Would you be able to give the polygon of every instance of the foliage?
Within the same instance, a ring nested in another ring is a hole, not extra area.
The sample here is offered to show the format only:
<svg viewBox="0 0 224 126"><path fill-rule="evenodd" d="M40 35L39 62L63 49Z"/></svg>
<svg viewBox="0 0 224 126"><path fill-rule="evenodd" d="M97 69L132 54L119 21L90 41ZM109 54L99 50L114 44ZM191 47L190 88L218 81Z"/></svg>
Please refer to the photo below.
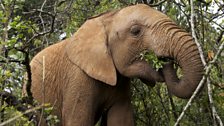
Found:
<svg viewBox="0 0 224 126"><path fill-rule="evenodd" d="M42 49L61 40L71 36L83 23L86 20L90 17L109 10L118 9L124 6L140 3L149 4L158 10L166 14L185 30L191 33L190 22L190 2L186 0L168 0L164 1L154 0L96 0L92 1L88 0L50 0L0 0L0 92L6 91L16 96L20 100L23 98L22 93L22 86L27 79L24 75L29 69L29 65L30 59ZM187 101L175 97L171 95L163 83L159 83L153 88L146 85L137 79L132 79L132 101L134 110L135 122L137 126L160 125L173 125L181 112ZM194 23L197 37L203 49L207 63L212 60L217 52L219 45L224 42L224 13L223 9L224 5L223 1L219 0L195 0L195 16ZM224 52L214 64L208 77L211 79L214 103L209 103L208 96L207 86L205 86L202 93L198 95L182 120L180 125L191 125L204 126L215 125L215 120L212 116L211 104L214 104L221 119L224 120ZM5 121L15 116L18 112L15 107L10 106L0 97L0 123ZM161 68L164 62L162 62L151 53L146 53L143 57L157 69ZM9 125L33 125L33 121L28 120L25 116L13 122ZM51 126L59 120L53 115L51 115L51 108L46 108L45 112ZM27 103L23 104L28 107L33 106ZM66 35L64 38L62 35Z"/></svg>
<svg viewBox="0 0 224 126"><path fill-rule="evenodd" d="M166 61L161 60L160 61L158 57L156 57L156 56L152 51L150 52L142 52L144 53L140 55L143 55L143 57L147 62L148 63L153 65L153 69L154 67L158 72L159 69L163 67L164 64L166 64Z"/></svg>

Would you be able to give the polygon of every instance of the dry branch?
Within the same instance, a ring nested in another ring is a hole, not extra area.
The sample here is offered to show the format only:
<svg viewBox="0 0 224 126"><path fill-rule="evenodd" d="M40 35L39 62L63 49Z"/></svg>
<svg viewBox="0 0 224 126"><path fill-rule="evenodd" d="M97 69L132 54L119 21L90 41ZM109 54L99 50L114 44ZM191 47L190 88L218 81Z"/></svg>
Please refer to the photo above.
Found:
<svg viewBox="0 0 224 126"><path fill-rule="evenodd" d="M0 126L3 126L8 124L20 118L24 115L30 113L35 112L35 111L40 109L44 107L45 107L49 106L44 104L39 106L38 106L28 110L23 113L19 114L16 116L8 120L3 122L3 123L0 124Z"/></svg>

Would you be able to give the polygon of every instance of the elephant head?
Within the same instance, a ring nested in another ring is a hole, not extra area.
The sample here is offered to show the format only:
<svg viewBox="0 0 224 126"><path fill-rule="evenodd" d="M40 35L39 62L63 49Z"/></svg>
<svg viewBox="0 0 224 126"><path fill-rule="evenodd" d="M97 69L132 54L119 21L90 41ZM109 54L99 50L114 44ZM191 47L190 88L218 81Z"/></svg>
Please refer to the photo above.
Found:
<svg viewBox="0 0 224 126"><path fill-rule="evenodd" d="M138 56L144 51L153 51L157 56L172 59L182 68L183 77L179 79L176 77L176 73L173 68L168 65L164 66L163 72L166 83L170 92L181 98L186 98L190 97L197 86L202 77L203 72L203 68L198 49L192 37L185 31L179 28L170 18L158 11L146 5L140 4L138 5L130 6L120 10L108 12L94 17L86 21L70 40L66 48L69 59L91 77L113 86L117 84L117 78L118 74L129 78L135 77L152 82L154 78L157 81L163 81L159 73L152 69L146 61L142 60Z"/></svg>

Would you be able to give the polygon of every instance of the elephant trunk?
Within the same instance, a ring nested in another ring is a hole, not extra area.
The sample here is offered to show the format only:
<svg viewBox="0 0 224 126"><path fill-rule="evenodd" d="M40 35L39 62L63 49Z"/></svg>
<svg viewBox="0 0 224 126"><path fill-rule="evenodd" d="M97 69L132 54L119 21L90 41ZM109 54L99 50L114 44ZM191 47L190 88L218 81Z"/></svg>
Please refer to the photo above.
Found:
<svg viewBox="0 0 224 126"><path fill-rule="evenodd" d="M179 79L178 78L176 75L175 70L170 68L171 67L164 66L164 74L168 74L169 75L164 75L168 88L169 91L178 97L183 98L189 98L197 87L202 77L203 73L203 67L199 53L198 49L196 45L190 37L184 37L185 41L180 42L180 47L170 46L173 48L174 53L173 57L176 61L182 70L182 72L183 76ZM174 51L175 50L180 50L178 51Z"/></svg>
<svg viewBox="0 0 224 126"><path fill-rule="evenodd" d="M154 51L158 53L161 56L172 58L178 64L182 70L182 72L183 76L179 79L176 74L176 71L172 68L174 67L169 67L166 65L164 66L163 71L166 83L169 91L176 96L182 98L189 98L197 87L203 75L203 65L200 56L198 48L196 44L190 34L187 33L183 30L177 27L173 22L165 20L166 21L161 21L159 27L162 28L161 30L165 36L160 36L159 39L163 38L162 42L165 42L164 47L160 48L164 49L159 52L155 50Z"/></svg>

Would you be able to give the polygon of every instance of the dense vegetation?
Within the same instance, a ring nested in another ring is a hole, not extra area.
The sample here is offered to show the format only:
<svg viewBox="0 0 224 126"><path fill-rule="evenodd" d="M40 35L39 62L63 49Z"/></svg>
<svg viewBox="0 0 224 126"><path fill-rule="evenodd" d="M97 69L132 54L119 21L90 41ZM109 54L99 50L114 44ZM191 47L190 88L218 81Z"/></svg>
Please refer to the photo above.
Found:
<svg viewBox="0 0 224 126"><path fill-rule="evenodd" d="M205 77L206 81L202 92L196 96L190 106L186 111L179 125L190 126L203 126L218 125L222 126L222 120L224 120L224 52L222 52L224 41L224 2L221 0L194 0L193 3L189 0L83 0L0 0L0 125L3 125L8 120L25 112L27 113L26 115L9 122L5 125L34 125L36 119L32 117L32 113L36 112L38 104L32 100L28 85L27 89L28 95L28 100L23 97L22 92L22 87L24 83L30 84L30 70L29 63L33 56L46 47L70 36L78 29L85 20L92 16L109 10L116 9L129 5L140 3L145 3L166 14L178 24L189 32L197 33L195 38L201 46L207 66L211 68L205 67L210 70ZM174 125L177 119L181 113L188 100L179 99L171 95L167 90L165 84L158 84L153 88L147 86L135 78L132 82L132 100L134 111L136 126ZM50 114L52 107L45 107L44 114L50 125L54 125L55 122L59 121L55 116ZM155 67L160 67L159 61L154 56L150 55L145 58L151 58ZM29 113L26 111L32 109ZM192 13L194 18L192 20ZM194 8L192 12L192 7Z"/></svg>

